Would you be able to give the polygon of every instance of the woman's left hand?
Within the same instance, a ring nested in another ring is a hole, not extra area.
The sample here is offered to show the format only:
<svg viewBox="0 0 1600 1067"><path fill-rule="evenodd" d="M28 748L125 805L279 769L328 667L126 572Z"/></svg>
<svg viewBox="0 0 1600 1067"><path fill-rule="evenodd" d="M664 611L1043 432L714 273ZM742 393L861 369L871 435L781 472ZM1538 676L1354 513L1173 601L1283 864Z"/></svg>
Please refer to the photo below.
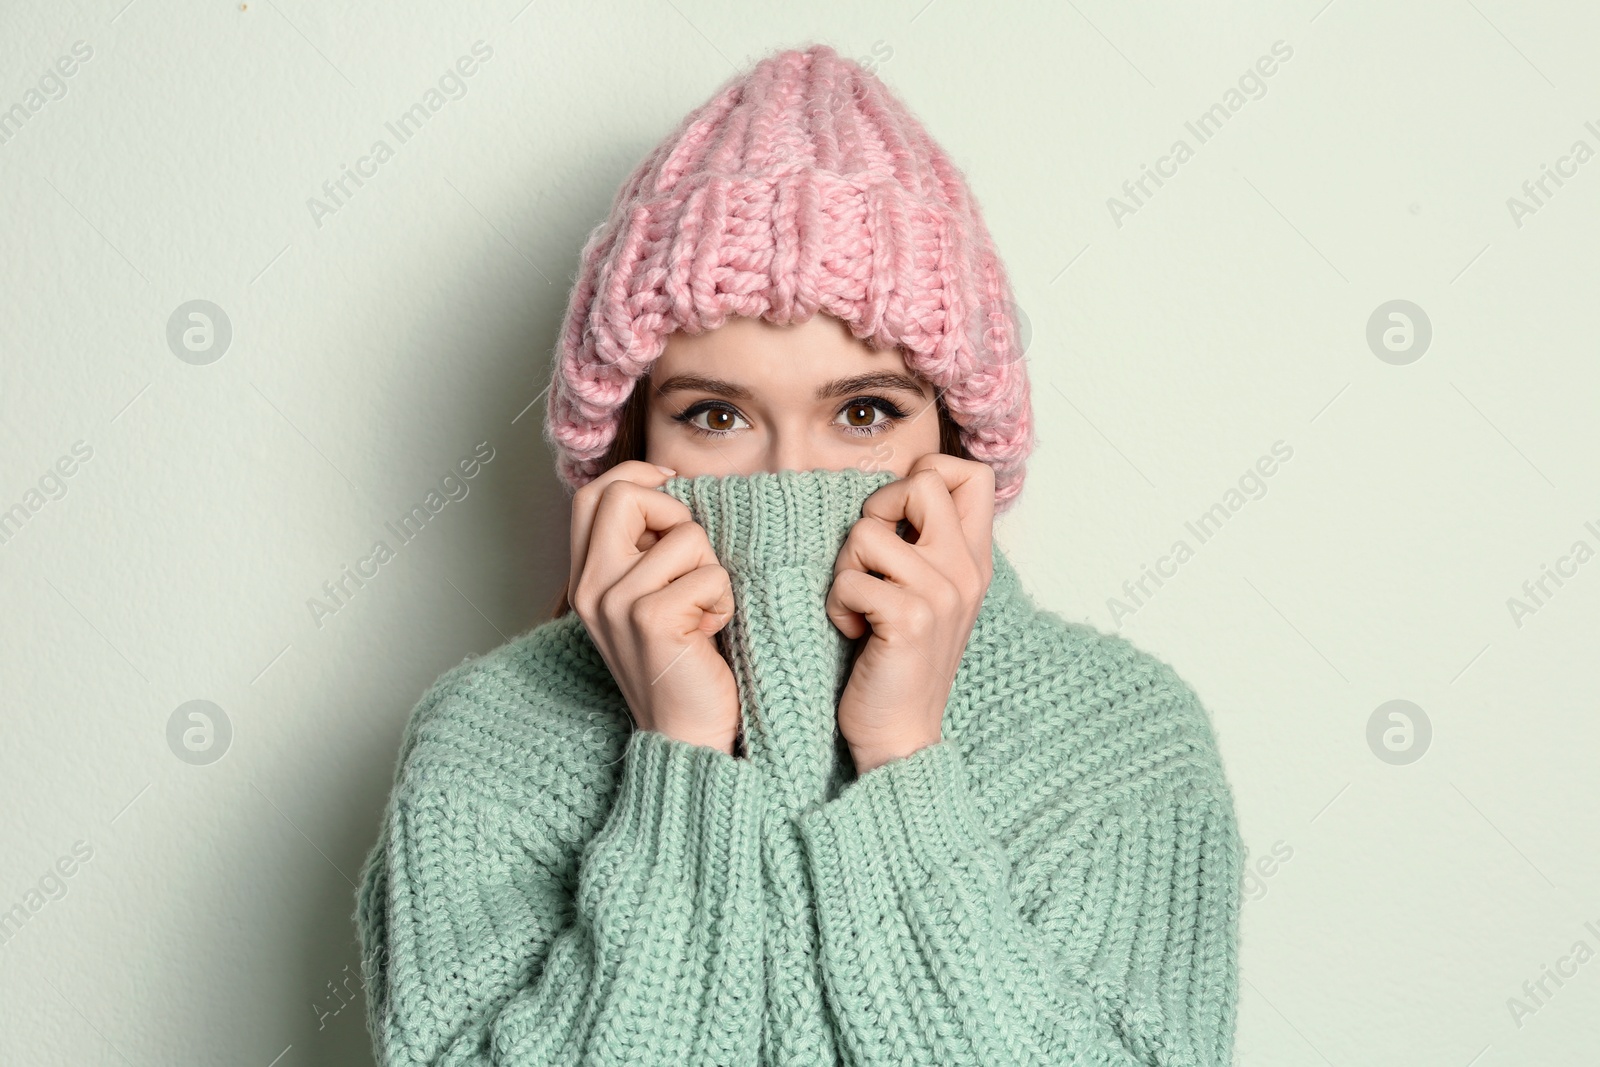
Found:
<svg viewBox="0 0 1600 1067"><path fill-rule="evenodd" d="M944 712L955 676L992 577L993 469L986 464L931 452L916 459L905 477L887 484L868 497L837 558L825 610L833 624L850 639L871 633L857 656L837 710L840 731L851 748L858 775L941 740ZM895 528L903 517L918 531L915 544L901 538Z"/></svg>

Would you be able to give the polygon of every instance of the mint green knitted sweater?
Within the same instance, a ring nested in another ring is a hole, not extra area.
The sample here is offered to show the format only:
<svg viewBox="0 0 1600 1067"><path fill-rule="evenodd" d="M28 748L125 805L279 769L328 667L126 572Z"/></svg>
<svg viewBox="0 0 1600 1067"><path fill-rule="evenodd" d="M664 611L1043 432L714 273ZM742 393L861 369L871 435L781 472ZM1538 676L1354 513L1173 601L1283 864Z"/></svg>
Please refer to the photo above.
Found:
<svg viewBox="0 0 1600 1067"><path fill-rule="evenodd" d="M1206 711L1174 670L1125 641L1036 608L997 545L992 580L952 689L940 742L856 777L834 716L853 648L823 614L835 557L866 496L894 475L847 470L670 479L662 489L688 504L732 578L737 613L722 635L746 720L746 759L634 728L620 693L576 613L546 623L441 675L411 713L380 835L363 868L356 910L368 996L367 1024L384 1065L985 1065L1222 1065L1230 1062L1237 1000L1237 940L1242 852L1230 790Z"/></svg>

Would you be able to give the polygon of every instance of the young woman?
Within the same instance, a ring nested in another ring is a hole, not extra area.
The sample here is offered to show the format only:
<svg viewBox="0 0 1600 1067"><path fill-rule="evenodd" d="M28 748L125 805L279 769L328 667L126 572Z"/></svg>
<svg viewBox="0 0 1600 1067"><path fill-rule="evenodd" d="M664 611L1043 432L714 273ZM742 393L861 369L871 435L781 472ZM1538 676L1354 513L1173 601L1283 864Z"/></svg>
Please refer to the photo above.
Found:
<svg viewBox="0 0 1600 1067"><path fill-rule="evenodd" d="M1127 642L1035 607L992 535L993 517L1016 499L1034 434L1008 281L962 175L882 82L824 45L771 55L727 84L641 163L584 249L550 393L545 432L573 498L567 601L552 620L440 677L411 714L381 835L365 864L357 906L372 1036L383 1063L475 1065L748 1064L1224 1065L1233 1051L1241 849L1231 794L1206 711L1171 668Z"/></svg>

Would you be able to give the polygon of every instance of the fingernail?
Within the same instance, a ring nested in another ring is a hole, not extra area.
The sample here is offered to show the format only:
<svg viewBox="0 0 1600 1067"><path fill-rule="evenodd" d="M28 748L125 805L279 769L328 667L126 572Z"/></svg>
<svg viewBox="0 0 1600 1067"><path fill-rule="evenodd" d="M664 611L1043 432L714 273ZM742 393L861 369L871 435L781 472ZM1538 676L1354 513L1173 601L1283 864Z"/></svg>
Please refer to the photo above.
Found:
<svg viewBox="0 0 1600 1067"><path fill-rule="evenodd" d="M677 475L675 469L658 464L654 464L660 471L669 476Z"/></svg>

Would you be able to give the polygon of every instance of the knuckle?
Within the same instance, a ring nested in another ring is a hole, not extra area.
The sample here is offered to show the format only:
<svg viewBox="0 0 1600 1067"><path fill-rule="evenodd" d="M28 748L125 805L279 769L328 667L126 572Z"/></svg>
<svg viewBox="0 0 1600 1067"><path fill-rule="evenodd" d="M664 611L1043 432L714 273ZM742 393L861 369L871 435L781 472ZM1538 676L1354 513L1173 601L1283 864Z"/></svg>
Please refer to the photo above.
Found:
<svg viewBox="0 0 1600 1067"><path fill-rule="evenodd" d="M613 481L619 481L632 482L639 478L658 473L652 465L640 460L624 460L612 466L608 471L611 475Z"/></svg>
<svg viewBox="0 0 1600 1067"><path fill-rule="evenodd" d="M600 593L597 599L598 614L608 620L615 622L625 618L629 606L629 602L624 595L620 594L616 585Z"/></svg>
<svg viewBox="0 0 1600 1067"><path fill-rule="evenodd" d="M668 615L669 606L661 594L653 594L635 600L628 608L628 618L633 625L642 631L655 631Z"/></svg>
<svg viewBox="0 0 1600 1067"><path fill-rule="evenodd" d="M675 543L680 542L690 545L703 545L709 549L709 537L706 531L691 519L684 519L675 523L667 530L665 537L672 537Z"/></svg>
<svg viewBox="0 0 1600 1067"><path fill-rule="evenodd" d="M622 499L636 487L633 483L619 477L611 480L605 484L600 493L600 503L603 508L606 503Z"/></svg>
<svg viewBox="0 0 1600 1067"><path fill-rule="evenodd" d="M597 595L591 582L581 578L573 590L570 599L574 608L586 622L597 617Z"/></svg>

